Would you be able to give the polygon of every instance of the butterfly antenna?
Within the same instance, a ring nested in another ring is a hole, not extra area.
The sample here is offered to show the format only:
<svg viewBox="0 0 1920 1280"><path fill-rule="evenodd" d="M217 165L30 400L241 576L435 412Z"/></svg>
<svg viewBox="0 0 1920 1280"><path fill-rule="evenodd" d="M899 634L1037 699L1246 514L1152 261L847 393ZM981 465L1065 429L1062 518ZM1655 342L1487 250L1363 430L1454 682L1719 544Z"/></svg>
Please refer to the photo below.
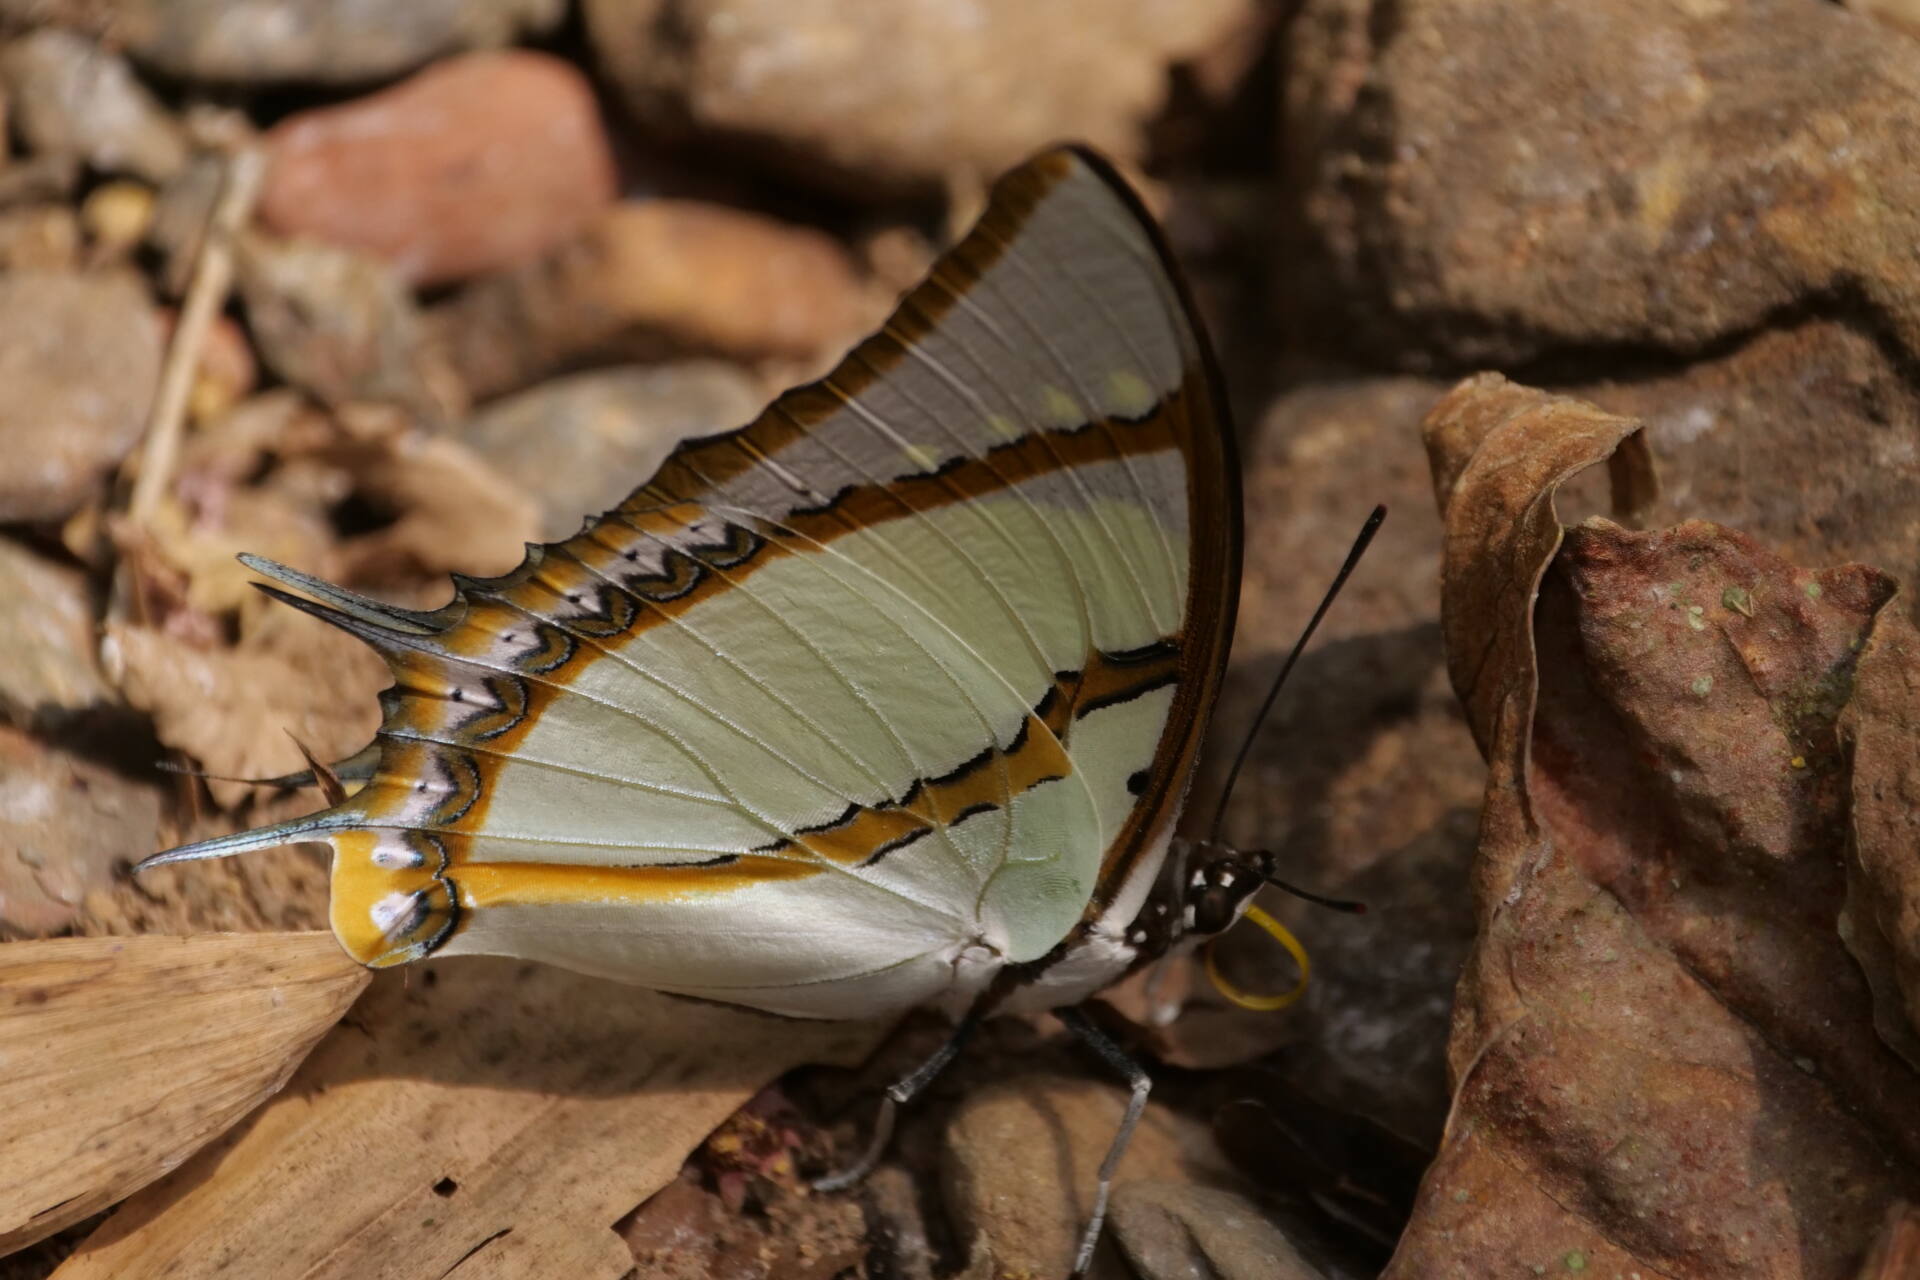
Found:
<svg viewBox="0 0 1920 1280"><path fill-rule="evenodd" d="M1219 797L1208 839L1209 844L1219 844L1229 800L1249 756L1260 729L1307 644L1362 557L1384 520L1388 509L1382 504L1375 507L1360 530L1342 566L1279 671L1236 754ZM1314 895L1304 893L1299 895L1313 900ZM1291 886L1280 885L1295 893Z"/></svg>

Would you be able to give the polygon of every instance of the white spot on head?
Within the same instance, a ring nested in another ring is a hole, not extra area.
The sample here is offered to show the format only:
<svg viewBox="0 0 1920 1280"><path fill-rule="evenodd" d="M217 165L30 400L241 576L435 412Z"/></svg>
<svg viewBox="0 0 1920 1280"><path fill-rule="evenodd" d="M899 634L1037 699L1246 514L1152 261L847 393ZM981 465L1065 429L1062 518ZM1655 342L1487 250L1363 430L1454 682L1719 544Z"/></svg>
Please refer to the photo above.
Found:
<svg viewBox="0 0 1920 1280"><path fill-rule="evenodd" d="M1233 872L1230 868L1222 868L1219 874L1218 881L1220 887L1225 888L1230 888L1235 882L1236 878Z"/></svg>
<svg viewBox="0 0 1920 1280"><path fill-rule="evenodd" d="M1129 936L1129 941L1136 946L1144 944L1148 938L1148 932L1144 929L1135 929Z"/></svg>
<svg viewBox="0 0 1920 1280"><path fill-rule="evenodd" d="M1200 889L1205 887L1205 877L1204 872L1200 870L1196 870L1192 875L1189 882L1190 889Z"/></svg>

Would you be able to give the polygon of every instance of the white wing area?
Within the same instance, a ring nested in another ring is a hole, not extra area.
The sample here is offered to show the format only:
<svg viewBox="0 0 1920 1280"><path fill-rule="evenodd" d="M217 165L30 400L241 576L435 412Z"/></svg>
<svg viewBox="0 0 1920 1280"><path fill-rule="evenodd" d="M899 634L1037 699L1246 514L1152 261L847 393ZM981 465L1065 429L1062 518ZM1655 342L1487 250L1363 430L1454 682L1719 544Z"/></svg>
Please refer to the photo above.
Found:
<svg viewBox="0 0 1920 1280"><path fill-rule="evenodd" d="M162 858L211 856L291 839L329 838L335 846L334 929L367 964L397 963L433 952L512 954L664 989L801 1016L864 1017L977 990L1000 966L1044 957L1080 920L1163 743L1188 633L1190 434L1215 431L1198 341L1149 231L1109 177L1067 151L1046 154L1004 181L983 223L904 301L892 322L821 383L787 394L750 427L686 445L626 504L503 579L465 583L452 606L428 615L390 610L291 574L308 608L368 639L394 666L377 774L358 794L315 817L176 851Z"/></svg>

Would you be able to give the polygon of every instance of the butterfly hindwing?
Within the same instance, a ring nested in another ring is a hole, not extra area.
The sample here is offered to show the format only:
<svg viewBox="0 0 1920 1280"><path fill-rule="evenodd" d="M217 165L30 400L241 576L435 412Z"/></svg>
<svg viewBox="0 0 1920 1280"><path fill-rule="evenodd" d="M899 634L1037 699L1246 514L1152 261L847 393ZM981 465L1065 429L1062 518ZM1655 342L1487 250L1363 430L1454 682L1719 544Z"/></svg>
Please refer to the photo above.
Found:
<svg viewBox="0 0 1920 1280"><path fill-rule="evenodd" d="M312 818L177 851L200 857L291 839L328 838L335 848L334 929L363 962L396 963L435 951L514 954L672 990L803 1015L860 1016L931 1000L1047 953L1083 919L1137 893L1182 792L1224 653L1237 577L1238 507L1225 428L1202 344L1152 229L1116 177L1084 153L1059 149L1003 178L980 225L824 380L785 394L746 428L686 443L622 506L500 579L462 581L454 603L430 614L396 611L269 568L318 603L298 602L374 644L394 668L375 778L343 803Z"/></svg>

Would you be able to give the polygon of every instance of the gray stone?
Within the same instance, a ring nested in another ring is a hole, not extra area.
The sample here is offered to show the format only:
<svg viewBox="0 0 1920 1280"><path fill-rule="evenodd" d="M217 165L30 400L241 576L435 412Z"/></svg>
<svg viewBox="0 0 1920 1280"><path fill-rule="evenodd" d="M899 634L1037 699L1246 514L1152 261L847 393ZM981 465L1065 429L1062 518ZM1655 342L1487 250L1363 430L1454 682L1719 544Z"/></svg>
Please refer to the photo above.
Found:
<svg viewBox="0 0 1920 1280"><path fill-rule="evenodd" d="M388 265L369 254L307 240L287 240L251 233L240 240L238 283L246 307L249 329L265 363L278 375L332 406L357 401L393 403L429 420L440 417L440 402L430 381L414 297Z"/></svg>
<svg viewBox="0 0 1920 1280"><path fill-rule="evenodd" d="M88 895L110 886L116 865L141 858L156 847L160 806L157 787L136 782L10 729L0 728L0 937L43 936L63 928L76 915Z"/></svg>
<svg viewBox="0 0 1920 1280"><path fill-rule="evenodd" d="M1049 0L925 0L912 4L874 4L869 0L587 0L584 13L600 64L631 112L653 131L677 128L751 139L788 158L803 177L837 176L857 195L887 187L991 176L1059 138L1079 138L1128 159L1141 151L1140 125L1159 109L1166 95L1168 64L1195 57L1223 39L1251 8L1244 0Z"/></svg>
<svg viewBox="0 0 1920 1280"><path fill-rule="evenodd" d="M0 523L60 520L75 511L140 438L157 382L162 347L160 324L143 286L133 275L19 272L0 276L0 444L9 465L0 470Z"/></svg>
<svg viewBox="0 0 1920 1280"><path fill-rule="evenodd" d="M75 157L104 172L129 173L157 183L177 173L187 160L187 144L181 128L140 81L126 61L82 35L50 27L14 40L0 51L0 76L4 77L14 109L16 131L29 148L38 153Z"/></svg>
<svg viewBox="0 0 1920 1280"><path fill-rule="evenodd" d="M83 572L52 562L10 539L0 539L0 652L8 656L0 666L0 715L24 726L63 711L85 708L112 698L95 662L94 612Z"/></svg>
<svg viewBox="0 0 1920 1280"><path fill-rule="evenodd" d="M1232 1191L1177 1183L1141 1181L1119 1183L1113 1194L1110 1220L1113 1233L1142 1280L1327 1280L1324 1273L1307 1262L1288 1239L1248 1198Z"/></svg>
<svg viewBox="0 0 1920 1280"><path fill-rule="evenodd" d="M734 365L706 359L659 365L610 368L559 378L489 404L475 414L464 432L465 441L503 474L513 477L535 494L542 508L541 536L550 541L578 532L583 517L608 510L651 476L676 442L688 436L708 434L747 423L766 400L756 380Z"/></svg>
<svg viewBox="0 0 1920 1280"><path fill-rule="evenodd" d="M254 85L290 82L339 84L361 83L403 73L442 55L468 49L502 46L552 29L565 14L565 0L276 0L0 0L0 18L38 25L57 24L111 39L143 64L180 79Z"/></svg>

